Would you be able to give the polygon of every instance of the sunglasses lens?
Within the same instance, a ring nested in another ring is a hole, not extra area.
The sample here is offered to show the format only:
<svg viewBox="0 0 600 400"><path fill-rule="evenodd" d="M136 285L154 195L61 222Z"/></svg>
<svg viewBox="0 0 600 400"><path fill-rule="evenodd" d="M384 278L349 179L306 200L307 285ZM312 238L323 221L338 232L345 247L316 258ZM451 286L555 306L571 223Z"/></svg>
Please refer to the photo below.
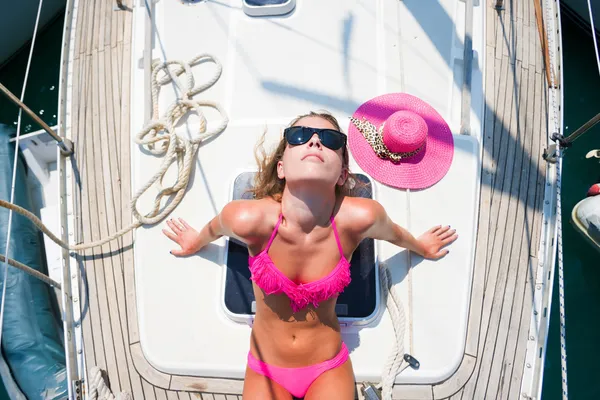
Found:
<svg viewBox="0 0 600 400"><path fill-rule="evenodd" d="M323 145L333 150L337 150L345 145L345 136L338 131L330 130L323 130L320 137Z"/></svg>
<svg viewBox="0 0 600 400"><path fill-rule="evenodd" d="M310 138L310 132L302 127L290 127L285 130L285 135L287 142L291 145L298 145L306 143Z"/></svg>

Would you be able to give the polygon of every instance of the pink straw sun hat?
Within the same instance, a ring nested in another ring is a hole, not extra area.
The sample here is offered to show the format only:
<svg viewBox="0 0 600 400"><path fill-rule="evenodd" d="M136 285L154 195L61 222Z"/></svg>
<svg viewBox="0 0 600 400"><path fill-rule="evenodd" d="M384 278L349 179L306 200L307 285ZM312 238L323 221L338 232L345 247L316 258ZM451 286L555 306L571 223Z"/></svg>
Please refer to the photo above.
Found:
<svg viewBox="0 0 600 400"><path fill-rule="evenodd" d="M358 165L376 180L389 186L405 189L423 189L433 185L443 178L449 169L453 159L454 143L451 131L447 123L435 109L424 101L414 96L404 93L392 93L376 97L362 104L352 116L348 131L349 148Z"/></svg>

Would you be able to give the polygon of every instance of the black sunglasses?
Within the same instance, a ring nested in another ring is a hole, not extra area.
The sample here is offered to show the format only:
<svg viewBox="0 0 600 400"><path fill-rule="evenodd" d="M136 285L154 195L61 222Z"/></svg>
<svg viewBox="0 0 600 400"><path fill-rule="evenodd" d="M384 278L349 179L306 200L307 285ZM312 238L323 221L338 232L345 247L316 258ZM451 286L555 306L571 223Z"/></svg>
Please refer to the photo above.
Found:
<svg viewBox="0 0 600 400"><path fill-rule="evenodd" d="M311 139L314 134L317 134L321 143L326 147L333 150L337 150L345 146L347 140L347 136L341 132L333 129L321 129L298 126L295 126L284 129L284 137L290 145L299 145L307 143Z"/></svg>

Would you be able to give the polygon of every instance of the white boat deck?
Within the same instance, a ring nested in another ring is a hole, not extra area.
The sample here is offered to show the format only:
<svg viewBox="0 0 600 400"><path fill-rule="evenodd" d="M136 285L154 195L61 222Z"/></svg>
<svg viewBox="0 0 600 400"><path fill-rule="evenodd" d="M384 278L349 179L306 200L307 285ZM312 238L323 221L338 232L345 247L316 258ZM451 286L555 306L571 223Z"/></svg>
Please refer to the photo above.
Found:
<svg viewBox="0 0 600 400"><path fill-rule="evenodd" d="M287 121L310 110L325 109L333 113L344 127L361 101L389 92L407 91L426 100L446 116L453 132L459 132L461 95L462 51L455 39L454 16L464 14L463 3L445 1L439 13L431 13L426 26L421 26L417 18L428 7L421 2L400 3L394 0L370 3L344 0L323 2L302 1L289 16L257 19L244 14L237 1L210 2L193 5L158 2L155 7L152 60L191 60L196 54L209 53L223 63L223 74L216 84L193 98L220 103L230 118L225 131L199 148L193 182L172 216L182 217L198 229L213 218L231 198L231 188L240 171L257 167L252 151L266 125L268 145L276 144ZM472 136L455 135L455 152L452 166L442 181L427 190L411 193L377 184L374 197L383 204L393 220L419 234L438 224L450 224L461 234L449 255L437 263L412 256L412 279L405 279L410 261L405 251L389 243L377 243L379 261L387 263L413 329L406 329L405 346L421 362L420 370L409 369L397 377L397 383L433 383L446 379L459 367L464 351L474 254L478 185L482 100L481 72L473 71L473 95ZM134 259L140 345L146 358L157 370L178 375L244 379L251 326L230 320L223 306L226 240L218 240L193 257L178 259L169 254L174 244L162 233L165 223L138 229L135 234ZM361 321L342 329L358 382L379 380L395 338L389 314L381 312L370 321ZM146 123L145 114L149 101L144 88L147 77L143 66L132 65L131 140ZM136 149L132 152L133 192L137 192L156 172L165 159ZM134 9L133 60L144 58L145 8ZM160 91L159 112L161 119L176 95L172 85L165 85ZM197 86L211 77L215 66L208 63L191 68ZM199 123L194 114L178 128L179 136L196 135ZM151 210L155 194L152 189L139 200L139 210ZM209 130L223 119L210 108L206 114ZM483 38L482 9L477 8L479 26L473 37ZM175 167L163 185L173 181ZM352 159L350 170L361 172ZM200 38L190 42L181 38Z"/></svg>
<svg viewBox="0 0 600 400"><path fill-rule="evenodd" d="M546 144L546 84L533 6L508 3L500 15L488 4L474 7L474 62L470 137L455 135L455 160L449 173L436 187L420 192L402 192L378 185L376 195L395 221L417 233L437 223L449 223L462 234L445 260L435 263L412 258L412 308L409 304L406 253L381 243L378 257L389 264L406 309L412 311L413 330L404 341L423 366L419 371L407 370L396 379L395 396L406 398L514 398L520 395L533 299L531 277L537 265L545 175L541 153ZM290 16L259 20L245 16L235 2L169 3L157 2L154 58L190 60L197 53L212 53L224 64L223 75L216 85L198 97L221 102L231 119L225 132L201 148L189 191L175 213L200 227L228 201L230 185L238 171L253 167L251 150L264 124L268 125L270 143L277 139L278 129L296 115L318 107L331 110L345 126L347 118L362 101L385 92L405 91L425 99L445 117L456 134L460 128L464 2L443 1L426 6L417 1L333 2L315 8L317 2L302 2ZM96 365L106 371L113 392L128 391L136 398L190 398L229 399L241 394L243 371L248 345L249 326L229 320L221 308L224 240L190 259L175 259L167 252L172 246L160 232L161 225L137 229L134 248L132 234L80 258L83 274L82 288L83 332L87 368ZM131 142L144 120L143 53L137 46L144 43L143 7L117 13L109 1L76 2L70 82L69 134L76 146L75 211L78 241L89 241L111 233L130 222L129 198L159 163ZM358 381L377 381L391 345L392 329L386 313L366 327L345 329L345 340L360 339L352 354ZM486 93L483 98L480 68L485 69ZM199 66L198 81L211 66ZM168 90L161 107L169 103ZM186 122L193 132L194 118ZM483 13L488 21L484 36ZM140 208L149 206L146 198Z"/></svg>

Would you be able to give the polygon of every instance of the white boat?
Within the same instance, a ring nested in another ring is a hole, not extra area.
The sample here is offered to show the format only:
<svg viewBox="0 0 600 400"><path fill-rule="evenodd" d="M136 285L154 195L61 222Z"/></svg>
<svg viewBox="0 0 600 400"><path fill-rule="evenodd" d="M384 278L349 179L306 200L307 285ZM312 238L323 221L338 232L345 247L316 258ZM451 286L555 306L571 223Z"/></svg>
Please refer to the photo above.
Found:
<svg viewBox="0 0 600 400"><path fill-rule="evenodd" d="M595 248L600 249L600 196L594 196L592 197L588 197L578 202L574 208L573 208L571 217L574 224L577 229Z"/></svg>
<svg viewBox="0 0 600 400"><path fill-rule="evenodd" d="M587 197L579 201L573 208L571 215L571 220L577 230L591 245L600 251L600 193L600 183L596 183L589 188ZM600 158L600 149L590 150L585 157L591 159Z"/></svg>
<svg viewBox="0 0 600 400"><path fill-rule="evenodd" d="M365 177L373 188L371 196L383 204L394 221L417 234L437 224L449 224L461 234L448 256L434 263L384 242L361 248L361 259L353 263L355 288L337 303L343 338L350 349L357 383L380 382L395 342L420 362L419 368L408 368L394 378L394 397L422 398L540 396L556 248L556 166L540 159L550 132L560 131L560 114L546 117L540 110L561 103L560 87L547 90L536 24L521 26L529 39L520 45L501 40L505 24L518 23L497 13L486 3L402 1L296 1L293 8L284 0L285 14L279 16L271 4L268 15L257 17L256 1L133 2L123 16L113 17L107 4L98 14L121 22L126 29L111 37L109 23L81 28L81 23L94 20L94 9L76 0L68 5L62 71L60 128L77 148L70 168L60 154L58 167L65 210L61 213L63 236L72 243L98 238L97 225L104 236L126 226L121 193L137 193L155 174L165 160L142 146L126 147L152 119L158 119L183 92L172 84L162 85L153 115L151 82L153 67L174 60L189 62L201 54L214 59L190 67L194 80L190 87L217 79L192 99L217 103L226 117L214 110L204 109L208 129L219 132L201 144L193 160L192 177L183 198L171 216L182 217L199 228L242 191L255 168L252 149L266 127L268 146L278 141L282 129L294 116L316 109L327 109L347 128L348 118L362 102L383 93L406 92L427 101L446 119L452 131L456 151L448 174L433 187L420 191L395 190L372 179L351 159L351 169ZM138 398L173 396L178 391L241 395L254 313L243 249L224 237L191 258L175 259L169 252L174 245L161 233L162 223L136 228L132 249L103 246L103 255L85 258L64 256L63 281L72 292L72 321L66 316L70 373L86 392L100 384L93 365L105 370L114 392L125 389ZM392 272L392 289L398 293L406 316L400 323L386 311L379 274L383 264ZM560 33L554 2L547 1L551 63L558 74ZM202 130L201 118L193 113L176 123L177 136L189 139ZM151 210L157 188L153 187L136 202L142 216ZM513 11L531 16L518 21L533 21L533 7L519 6ZM176 179L175 164L167 172L163 185ZM402 322L406 327L399 339L395 333ZM79 263L86 275L80 280Z"/></svg>

